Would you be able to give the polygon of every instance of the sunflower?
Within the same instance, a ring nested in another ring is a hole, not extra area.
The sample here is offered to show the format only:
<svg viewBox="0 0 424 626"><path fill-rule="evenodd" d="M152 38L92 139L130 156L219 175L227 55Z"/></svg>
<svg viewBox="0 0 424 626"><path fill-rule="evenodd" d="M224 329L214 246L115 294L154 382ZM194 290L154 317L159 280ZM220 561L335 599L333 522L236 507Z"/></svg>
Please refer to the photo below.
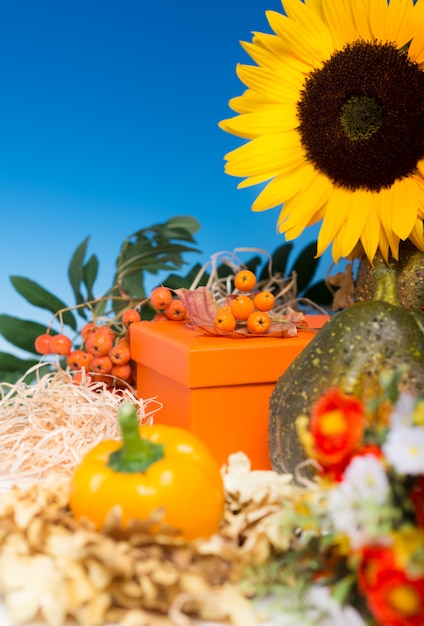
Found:
<svg viewBox="0 0 424 626"><path fill-rule="evenodd" d="M390 254L397 260L400 241L408 239L420 250L424 250L424 0L300 0L283 0L284 14L268 10L266 14L272 33L255 33L251 42L241 44L256 65L238 64L237 75L247 88L242 95L231 100L229 105L238 115L220 122L221 129L248 141L225 156L227 173L244 179L238 187L265 184L251 207L255 212L282 206L277 229L289 240L295 239L310 225L321 222L317 244L317 257L331 245L334 262L363 250L372 264L378 249L387 263Z"/></svg>

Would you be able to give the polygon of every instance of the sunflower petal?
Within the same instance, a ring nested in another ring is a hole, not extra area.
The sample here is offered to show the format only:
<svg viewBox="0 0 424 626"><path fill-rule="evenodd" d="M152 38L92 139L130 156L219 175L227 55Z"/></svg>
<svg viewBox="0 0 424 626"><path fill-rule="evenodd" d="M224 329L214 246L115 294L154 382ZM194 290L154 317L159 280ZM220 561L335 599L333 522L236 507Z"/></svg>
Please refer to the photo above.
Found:
<svg viewBox="0 0 424 626"><path fill-rule="evenodd" d="M328 201L324 219L318 235L318 239L317 256L320 256L336 238L343 224L346 220L352 204L352 194L342 189L336 187Z"/></svg>
<svg viewBox="0 0 424 626"><path fill-rule="evenodd" d="M309 173L309 182L303 186L302 190L295 196L286 202L280 214L280 220L281 230L287 231L295 228L297 223L302 222L308 225L316 222L311 221L311 214L315 215L317 211L321 209L325 206L333 192L333 188L332 184L327 178L315 170L313 175Z"/></svg>
<svg viewBox="0 0 424 626"><path fill-rule="evenodd" d="M308 44L316 54L323 58L328 58L334 49L334 44L330 33L328 29L314 10L308 5L298 0L283 0L283 5L286 13L292 25L295 24L299 25L304 33L304 41L308 41Z"/></svg>
<svg viewBox="0 0 424 626"><path fill-rule="evenodd" d="M228 161L226 165L226 172L232 175L243 177L260 175L270 171L284 170L291 166L296 164L300 165L304 157L297 133L288 132L270 136L270 135L258 137L227 154L224 158Z"/></svg>
<svg viewBox="0 0 424 626"><path fill-rule="evenodd" d="M398 254L400 237L394 233L391 226L392 220L391 216L394 208L390 199L390 190L384 190L380 193L374 195L374 203L381 226L381 236L384 234L394 258L397 258Z"/></svg>
<svg viewBox="0 0 424 626"><path fill-rule="evenodd" d="M327 0L322 3L323 17L323 21L327 25L333 39L335 48L343 48L347 42L355 41L358 37L358 32L352 18L352 12L350 2L340 2L340 0Z"/></svg>
<svg viewBox="0 0 424 626"><path fill-rule="evenodd" d="M343 235L339 234L341 257L348 257L359 240L364 229L366 223L373 209L373 194L363 190L359 190L352 194L351 203L351 208L347 214Z"/></svg>
<svg viewBox="0 0 424 626"><path fill-rule="evenodd" d="M312 48L305 49L305 43L308 39L308 34L298 25L291 21L285 16L273 11L267 11L266 14L269 24L275 34L279 36L286 47L291 54L304 60L312 68L317 66L317 59L324 58L328 58L329 54L323 55L321 51Z"/></svg>
<svg viewBox="0 0 424 626"><path fill-rule="evenodd" d="M287 102L294 105L298 98L303 82L303 78L300 74L284 75L280 75L276 72L270 72L259 67L239 64L237 67L237 74L240 79L245 85L261 94L271 102Z"/></svg>
<svg viewBox="0 0 424 626"><path fill-rule="evenodd" d="M307 216L300 220L291 228L282 227L281 221L279 218L277 226L279 232L284 234L287 241L291 241L298 238L303 232L306 228L315 224L319 222L323 219L325 209L322 207L315 212L316 213L311 213Z"/></svg>
<svg viewBox="0 0 424 626"><path fill-rule="evenodd" d="M380 239L381 227L376 211L372 211L369 216L366 222L360 239L369 262L372 264L377 251Z"/></svg>
<svg viewBox="0 0 424 626"><path fill-rule="evenodd" d="M283 104L267 104L260 107L260 110L250 113L243 114L229 119L224 120L219 123L220 128L237 136L252 139L260 135L275 134L295 129L299 123L295 108L282 105Z"/></svg>
<svg viewBox="0 0 424 626"><path fill-rule="evenodd" d="M417 215L417 210L419 203L417 183L412 178L408 178L395 182L391 189L391 203L393 208L391 224L391 229L403 240L407 238L414 226Z"/></svg>
<svg viewBox="0 0 424 626"><path fill-rule="evenodd" d="M270 182L267 186L258 196L252 206L252 211L262 211L286 202L301 191L303 187L308 186L309 182L314 176L314 169L308 162L303 162L298 166L289 171L283 173Z"/></svg>
<svg viewBox="0 0 424 626"><path fill-rule="evenodd" d="M422 220L417 219L415 223L414 227L409 235L409 238L411 241L419 250L424 251L424 233L423 224Z"/></svg>
<svg viewBox="0 0 424 626"><path fill-rule="evenodd" d="M413 39L408 50L408 54L410 58L421 66L423 65L424 61L424 2L419 2L414 5L413 26L414 33L413 35Z"/></svg>

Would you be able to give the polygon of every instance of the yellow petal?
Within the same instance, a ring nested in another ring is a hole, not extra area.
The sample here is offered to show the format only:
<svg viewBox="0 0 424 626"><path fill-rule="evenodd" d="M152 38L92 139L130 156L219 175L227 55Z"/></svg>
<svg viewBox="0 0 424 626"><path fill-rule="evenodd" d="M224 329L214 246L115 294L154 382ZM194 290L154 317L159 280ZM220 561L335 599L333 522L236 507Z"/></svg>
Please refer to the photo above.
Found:
<svg viewBox="0 0 424 626"><path fill-rule="evenodd" d="M390 195L390 190L384 190L378 194L375 194L374 199L375 207L381 226L381 237L383 234L386 238L391 251L394 258L397 258L400 238L393 231L391 225L392 221L393 205Z"/></svg>
<svg viewBox="0 0 424 626"><path fill-rule="evenodd" d="M269 183L263 191L258 196L252 206L252 211L262 211L286 202L295 195L299 193L303 188L308 186L309 182L313 179L315 172L313 166L308 163L303 161L301 164L292 169L281 174Z"/></svg>
<svg viewBox="0 0 424 626"><path fill-rule="evenodd" d="M293 106L299 98L299 94L303 84L303 77L299 74L293 72L292 74L281 72L280 74L254 66L244 65L239 64L237 67L237 74L241 81L248 87L254 90L272 102L281 103L291 103Z"/></svg>
<svg viewBox="0 0 424 626"><path fill-rule="evenodd" d="M299 193L286 202L280 214L280 229L285 231L295 228L297 223L302 222L308 225L316 222L310 221L317 211L325 206L333 192L333 186L330 180L315 170L308 173L308 183L304 185Z"/></svg>
<svg viewBox="0 0 424 626"><path fill-rule="evenodd" d="M264 49L270 53L274 58L279 59L284 58L284 62L291 69L304 75L308 75L314 66L309 63L304 59L294 55L292 50L286 46L278 36L272 34L255 32L253 35L252 41L256 46Z"/></svg>
<svg viewBox="0 0 424 626"><path fill-rule="evenodd" d="M328 201L326 208L324 220L319 232L318 239L318 257L322 254L335 239L338 234L341 227L346 220L346 218L352 206L352 193L341 188L335 187L331 196Z"/></svg>
<svg viewBox="0 0 424 626"><path fill-rule="evenodd" d="M394 183L391 188L390 193L391 197L390 200L392 207L392 218L390 226L393 231L403 240L407 238L413 227L417 216L417 211L419 204L419 197L417 185L413 178L405 178Z"/></svg>
<svg viewBox="0 0 424 626"><path fill-rule="evenodd" d="M258 175L249 177L242 181L237 185L237 188L240 189L251 187L251 186L261 184L274 178L280 174L282 170L281 169L277 171L271 171Z"/></svg>
<svg viewBox="0 0 424 626"><path fill-rule="evenodd" d="M288 107L281 104L267 104L261 106L260 110L250 113L242 114L232 118L224 120L219 123L220 128L237 136L252 139L260 135L276 134L294 129L300 124L296 114L296 109L292 106Z"/></svg>
<svg viewBox="0 0 424 626"><path fill-rule="evenodd" d="M282 228L280 220L278 222L278 228L279 232L284 233L287 241L290 241L298 238L303 232L306 228L315 224L322 220L324 216L324 208L319 208L316 212L311 214L306 218L299 220L293 228Z"/></svg>
<svg viewBox="0 0 424 626"><path fill-rule="evenodd" d="M388 6L387 21L382 32L376 33L377 37L385 36L386 41L395 41L397 46L401 47L408 43L412 38L414 29L413 25L414 21L414 7L413 0L390 0ZM373 0L368 1L373 2Z"/></svg>
<svg viewBox="0 0 424 626"><path fill-rule="evenodd" d="M380 222L377 216L377 212L373 210L365 224L361 237L361 241L366 255L370 263L372 264L378 248L380 237L381 227Z"/></svg>
<svg viewBox="0 0 424 626"><path fill-rule="evenodd" d="M422 1L417 3L414 7L413 32L413 38L408 51L408 55L410 59L416 62L420 65L423 65L424 61L424 4Z"/></svg>
<svg viewBox="0 0 424 626"><path fill-rule="evenodd" d="M373 194L364 190L359 190L351 195L351 207L346 216L343 235L339 234L338 239L340 239L340 256L345 257L349 256L361 237L365 224L374 210L373 198Z"/></svg>
<svg viewBox="0 0 424 626"><path fill-rule="evenodd" d="M281 39L288 50L290 50L292 55L299 58L312 67L319 67L323 63L319 60L328 58L334 50L332 47L323 54L322 51L316 50L314 46L309 46L308 34L305 30L282 14L272 11L267 11L266 16L272 29ZM308 41L308 46L304 46L306 41Z"/></svg>
<svg viewBox="0 0 424 626"><path fill-rule="evenodd" d="M423 224L422 220L417 219L413 229L409 235L409 238L412 242L419 250L424 251L424 233Z"/></svg>
<svg viewBox="0 0 424 626"><path fill-rule="evenodd" d="M323 20L327 25L332 37L334 46L339 49L343 48L347 42L355 41L358 37L358 32L352 17L352 12L350 2L340 2L340 0L326 0L323 4L322 8L323 14Z"/></svg>
<svg viewBox="0 0 424 626"><path fill-rule="evenodd" d="M308 40L308 45L314 51L318 58L328 58L334 51L334 44L330 33L327 27L321 20L320 16L308 5L298 0L283 0L284 9L292 25L295 24L300 26L303 33L303 43Z"/></svg>
<svg viewBox="0 0 424 626"><path fill-rule="evenodd" d="M383 228L381 228L378 248L387 264L389 263L389 242L385 232L384 232ZM397 258L397 252L393 255L396 260Z"/></svg>
<svg viewBox="0 0 424 626"><path fill-rule="evenodd" d="M226 172L232 175L241 177L261 175L270 171L283 170L293 165L300 164L304 157L303 150L301 147L298 134L295 132L289 132L276 135L268 136L261 136L252 140L224 156L228 161L226 165Z"/></svg>

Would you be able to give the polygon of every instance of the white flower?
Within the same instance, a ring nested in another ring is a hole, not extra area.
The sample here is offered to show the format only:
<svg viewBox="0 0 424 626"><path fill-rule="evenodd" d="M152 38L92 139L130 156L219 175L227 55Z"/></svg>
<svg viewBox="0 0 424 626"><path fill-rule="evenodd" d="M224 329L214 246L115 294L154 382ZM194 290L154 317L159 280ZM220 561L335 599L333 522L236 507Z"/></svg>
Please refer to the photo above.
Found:
<svg viewBox="0 0 424 626"><path fill-rule="evenodd" d="M409 426L412 424L413 414L416 402L416 398L407 392L400 392L393 411L390 416L390 424L392 428L396 428L400 426Z"/></svg>
<svg viewBox="0 0 424 626"><path fill-rule="evenodd" d="M388 461L398 473L413 475L424 474L424 429L416 426L400 426L390 430L382 449Z"/></svg>
<svg viewBox="0 0 424 626"><path fill-rule="evenodd" d="M384 466L378 458L372 454L354 457L344 472L343 479L344 483L350 485L360 499L373 501L377 504L381 504L385 503L389 492L389 483Z"/></svg>
<svg viewBox="0 0 424 626"><path fill-rule="evenodd" d="M359 548L372 540L377 540L379 535L379 522L381 513L380 506L386 504L390 490L389 483L383 464L373 455L369 454L361 457L355 457L348 466L343 477L343 481L331 490L328 497L328 513L336 531L347 535L353 548Z"/></svg>

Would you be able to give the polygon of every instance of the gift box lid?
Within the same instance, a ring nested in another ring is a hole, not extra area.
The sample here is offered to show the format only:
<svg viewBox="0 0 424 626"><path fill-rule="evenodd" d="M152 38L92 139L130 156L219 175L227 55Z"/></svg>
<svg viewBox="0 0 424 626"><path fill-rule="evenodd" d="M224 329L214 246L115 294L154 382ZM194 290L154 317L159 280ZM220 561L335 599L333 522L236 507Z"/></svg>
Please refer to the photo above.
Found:
<svg viewBox="0 0 424 626"><path fill-rule="evenodd" d="M139 364L149 368L189 388L209 387L276 382L289 365L315 335L312 331L299 330L296 337L286 338L268 337L264 336L239 339L222 336L210 336L190 327L184 322L156 321L142 321L130 325L131 358ZM310 328L320 328L329 318L324 315L306 316Z"/></svg>

